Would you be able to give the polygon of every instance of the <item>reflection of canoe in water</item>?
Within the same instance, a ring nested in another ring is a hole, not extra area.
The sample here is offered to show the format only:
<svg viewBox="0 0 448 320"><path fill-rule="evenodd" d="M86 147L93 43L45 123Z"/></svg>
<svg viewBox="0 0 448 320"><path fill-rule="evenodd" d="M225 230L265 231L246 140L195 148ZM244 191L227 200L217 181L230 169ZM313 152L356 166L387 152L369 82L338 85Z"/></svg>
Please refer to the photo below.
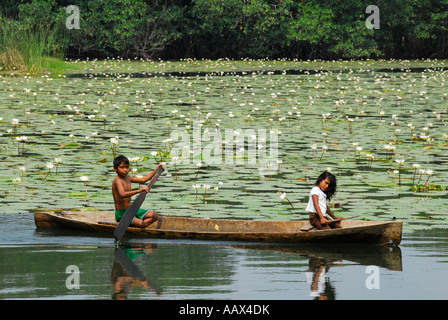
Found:
<svg viewBox="0 0 448 320"><path fill-rule="evenodd" d="M262 250L279 252L291 254L296 254L307 257L311 259L320 259L333 262L337 265L339 261L348 261L367 266L373 265L391 270L402 271L402 258L400 246L367 245L363 244L330 245L332 244L309 244L242 244L232 245L232 247L241 249Z"/></svg>
<svg viewBox="0 0 448 320"><path fill-rule="evenodd" d="M194 239L248 241L288 243L313 242L344 243L358 243L397 244L401 243L402 227L402 221L371 221L345 220L341 221L342 229L301 231L300 229L308 224L308 220L296 221L268 221L190 218L162 216L157 222L145 228L128 227L127 233L155 238L171 238ZM47 211L45 212L35 212L35 222L37 227L50 227L70 229L78 229L92 231L113 232L117 224L114 220L114 212L66 211Z"/></svg>

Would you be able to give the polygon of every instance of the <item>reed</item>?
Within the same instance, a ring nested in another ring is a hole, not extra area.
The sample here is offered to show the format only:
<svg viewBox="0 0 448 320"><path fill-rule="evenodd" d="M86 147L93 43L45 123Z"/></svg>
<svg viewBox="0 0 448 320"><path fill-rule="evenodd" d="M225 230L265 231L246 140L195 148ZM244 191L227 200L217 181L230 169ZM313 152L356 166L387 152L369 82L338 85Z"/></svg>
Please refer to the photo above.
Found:
<svg viewBox="0 0 448 320"><path fill-rule="evenodd" d="M26 27L19 22L14 20L5 18L0 16L0 71L14 71L28 73L33 75L48 71L61 72L69 67L64 60L65 52L68 42L65 38L62 31L57 28L50 29L43 27Z"/></svg>

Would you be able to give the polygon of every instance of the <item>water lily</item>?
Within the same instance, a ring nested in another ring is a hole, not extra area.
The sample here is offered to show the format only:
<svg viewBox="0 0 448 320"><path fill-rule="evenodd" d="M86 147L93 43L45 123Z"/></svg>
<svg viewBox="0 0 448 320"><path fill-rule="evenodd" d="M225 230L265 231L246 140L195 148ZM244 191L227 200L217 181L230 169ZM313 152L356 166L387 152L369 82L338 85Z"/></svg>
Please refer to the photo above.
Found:
<svg viewBox="0 0 448 320"><path fill-rule="evenodd" d="M93 137L94 141L95 145L96 143L96 139L98 135L98 133L96 132L94 132L90 135Z"/></svg>
<svg viewBox="0 0 448 320"><path fill-rule="evenodd" d="M80 179L84 184L86 195L87 193L86 184L88 180L89 182L89 177L87 176L81 176Z"/></svg>
<svg viewBox="0 0 448 320"><path fill-rule="evenodd" d="M396 147L390 144L385 144L387 145L384 145L385 150L386 149L387 153L387 157L389 160L392 156L392 154L396 148Z"/></svg>
<svg viewBox="0 0 448 320"><path fill-rule="evenodd" d="M21 172L22 179L24 179L24 173L27 171L25 166L21 166L20 168L19 166L19 169Z"/></svg>
<svg viewBox="0 0 448 320"><path fill-rule="evenodd" d="M279 175L280 173L280 165L283 163L282 160L277 160L278 172Z"/></svg>
<svg viewBox="0 0 448 320"><path fill-rule="evenodd" d="M373 154L370 153L366 155L367 160L368 158L369 163L369 167L372 167L372 164L375 157Z"/></svg>
<svg viewBox="0 0 448 320"><path fill-rule="evenodd" d="M286 193L282 192L284 193L281 193L280 198L282 201L287 200L290 205L291 205L292 209L294 209L293 205L292 204L288 198L287 197Z"/></svg>
<svg viewBox="0 0 448 320"><path fill-rule="evenodd" d="M210 185L206 184L203 185L204 193L204 203L205 201L206 193L209 188L210 190Z"/></svg>
<svg viewBox="0 0 448 320"><path fill-rule="evenodd" d="M403 159L395 159L395 162L397 162L399 166L398 174L399 176L399 184L401 187L401 168L403 164L406 161Z"/></svg>
<svg viewBox="0 0 448 320"><path fill-rule="evenodd" d="M13 125L13 129L14 135L16 134L18 125L19 125L19 120L17 119L12 119L11 124Z"/></svg>
<svg viewBox="0 0 448 320"><path fill-rule="evenodd" d="M62 159L57 157L57 158L54 159L54 160L56 164L56 175L58 172L58 166L61 162L62 164Z"/></svg>
<svg viewBox="0 0 448 320"><path fill-rule="evenodd" d="M349 132L351 135L352 131L352 122L355 120L352 118L347 118L347 120L349 124Z"/></svg>
<svg viewBox="0 0 448 320"><path fill-rule="evenodd" d="M178 179L177 172L177 166L179 158L178 156L174 156L173 158L172 156L172 164L174 165L175 169L176 180Z"/></svg>
<svg viewBox="0 0 448 320"><path fill-rule="evenodd" d="M322 153L320 157L320 161L321 160L325 152L328 148L326 145L323 145L322 148Z"/></svg>
<svg viewBox="0 0 448 320"><path fill-rule="evenodd" d="M355 153L355 155L357 150L358 153L358 158L360 158L360 154L363 149L363 147L359 146L358 146L354 149L356 150Z"/></svg>
<svg viewBox="0 0 448 320"><path fill-rule="evenodd" d="M214 188L215 199L214 200L216 205L216 197L219 190L219 188L220 187L216 186Z"/></svg>
<svg viewBox="0 0 448 320"><path fill-rule="evenodd" d="M428 183L429 179L433 174L433 171L429 169L425 171L427 172L425 173L429 176L428 177L425 183L426 185Z"/></svg>
<svg viewBox="0 0 448 320"><path fill-rule="evenodd" d="M22 144L22 148L20 152L20 145L21 141L23 144L26 140L27 142L28 137L26 136L18 136L17 138L16 136L16 140L18 145L18 153L19 155L23 155L23 146Z"/></svg>
<svg viewBox="0 0 448 320"><path fill-rule="evenodd" d="M419 170L419 174L420 174L419 180L417 184L417 185L420 184L421 179L424 173L425 175L426 171L424 170Z"/></svg>
<svg viewBox="0 0 448 320"><path fill-rule="evenodd" d="M234 114L231 112L229 112L230 124L232 124L232 121L234 117Z"/></svg>
<svg viewBox="0 0 448 320"><path fill-rule="evenodd" d="M420 165L418 164L413 164L414 171L413 180L413 184L415 183L415 179L416 173L418 168L420 168Z"/></svg>
<svg viewBox="0 0 448 320"><path fill-rule="evenodd" d="M315 152L317 148L317 145L315 144L314 143L311 147L311 148L313 152L313 161L315 157Z"/></svg>
<svg viewBox="0 0 448 320"><path fill-rule="evenodd" d="M202 163L200 162L199 161L196 165L198 169L198 170L196 174L195 179L196 179L199 173L201 166L202 168Z"/></svg>
<svg viewBox="0 0 448 320"><path fill-rule="evenodd" d="M196 192L196 199L197 201L198 191L200 189L200 185L199 184L195 184L192 186L193 188Z"/></svg>
<svg viewBox="0 0 448 320"><path fill-rule="evenodd" d="M51 173L51 169L55 167L54 166L53 162L48 162L47 161L46 166L48 170L48 173L46 175L44 180L48 179L47 178Z"/></svg>
<svg viewBox="0 0 448 320"><path fill-rule="evenodd" d="M114 159L116 156L117 146L119 142L118 141L117 137L112 137L114 138L110 138L110 141L112 145L113 155Z"/></svg>

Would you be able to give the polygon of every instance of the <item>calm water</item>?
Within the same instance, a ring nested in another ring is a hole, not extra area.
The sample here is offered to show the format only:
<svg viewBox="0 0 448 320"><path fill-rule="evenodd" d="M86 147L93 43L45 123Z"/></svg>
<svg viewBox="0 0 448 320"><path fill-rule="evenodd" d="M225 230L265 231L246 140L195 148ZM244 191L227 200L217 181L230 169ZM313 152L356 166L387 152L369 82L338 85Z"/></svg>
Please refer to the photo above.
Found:
<svg viewBox="0 0 448 320"><path fill-rule="evenodd" d="M123 248L116 249L112 238L69 232L36 231L32 214L0 214L0 299L164 299L223 299L227 300L244 299L276 300L349 299L448 299L448 279L446 275L448 258L448 230L422 231L404 235L404 239L400 247L331 245L309 246L276 245L218 242L130 239Z"/></svg>

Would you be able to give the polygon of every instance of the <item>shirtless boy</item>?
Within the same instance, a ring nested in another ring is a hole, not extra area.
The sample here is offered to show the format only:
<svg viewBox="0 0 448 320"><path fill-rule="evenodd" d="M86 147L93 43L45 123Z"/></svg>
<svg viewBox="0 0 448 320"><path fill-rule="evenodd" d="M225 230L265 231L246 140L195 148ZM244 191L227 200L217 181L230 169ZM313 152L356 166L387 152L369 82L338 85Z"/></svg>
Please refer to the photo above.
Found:
<svg viewBox="0 0 448 320"><path fill-rule="evenodd" d="M131 190L131 182L143 184L150 180L156 172L160 165L164 168L163 164L159 164L154 171L141 178L139 178L129 175L129 159L121 155L114 159L113 165L117 175L112 184L112 192L115 204L115 218L117 222L119 222L131 204L131 198L132 196L142 192L149 192L148 186L144 186L136 190ZM139 209L131 224L132 226L144 228L157 220L159 216L156 212L143 209Z"/></svg>

